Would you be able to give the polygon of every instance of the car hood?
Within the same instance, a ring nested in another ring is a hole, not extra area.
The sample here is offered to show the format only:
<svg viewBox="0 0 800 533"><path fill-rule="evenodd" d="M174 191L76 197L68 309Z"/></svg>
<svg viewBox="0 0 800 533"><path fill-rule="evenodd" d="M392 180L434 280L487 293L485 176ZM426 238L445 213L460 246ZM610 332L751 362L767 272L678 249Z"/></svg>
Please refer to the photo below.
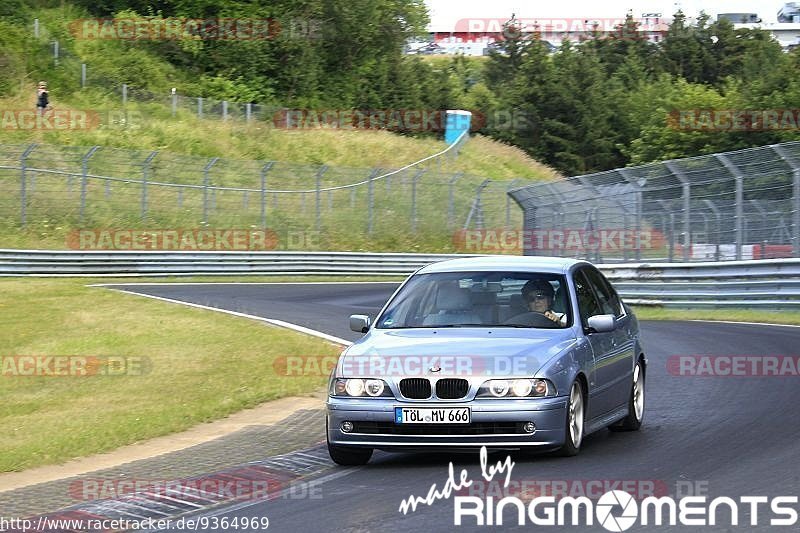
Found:
<svg viewBox="0 0 800 533"><path fill-rule="evenodd" d="M364 337L348 348L339 362L339 376L352 377L401 377L488 376L534 376L547 361L567 349L576 342L575 333L570 329L488 328L421 328L417 329L373 329Z"/></svg>

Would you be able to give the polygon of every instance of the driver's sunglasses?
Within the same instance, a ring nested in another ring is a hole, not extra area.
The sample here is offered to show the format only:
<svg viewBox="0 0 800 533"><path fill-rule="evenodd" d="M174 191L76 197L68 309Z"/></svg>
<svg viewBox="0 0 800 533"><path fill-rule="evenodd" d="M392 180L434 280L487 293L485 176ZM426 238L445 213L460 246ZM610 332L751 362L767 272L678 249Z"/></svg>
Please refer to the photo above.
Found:
<svg viewBox="0 0 800 533"><path fill-rule="evenodd" d="M535 291L537 292L533 292L529 293L528 297L528 301L530 302L536 300L546 299L549 298L549 295L543 291Z"/></svg>

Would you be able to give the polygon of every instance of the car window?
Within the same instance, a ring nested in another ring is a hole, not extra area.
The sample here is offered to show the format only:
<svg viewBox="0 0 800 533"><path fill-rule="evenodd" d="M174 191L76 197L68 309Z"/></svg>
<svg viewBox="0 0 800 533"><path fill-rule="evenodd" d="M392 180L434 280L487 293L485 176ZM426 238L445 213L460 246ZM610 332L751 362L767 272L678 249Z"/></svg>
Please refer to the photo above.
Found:
<svg viewBox="0 0 800 533"><path fill-rule="evenodd" d="M451 272L443 273L419 274L410 279L394 297L376 323L377 328L459 327L480 326L506 327L565 328L573 324L568 289L563 275L549 273L527 272Z"/></svg>
<svg viewBox="0 0 800 533"><path fill-rule="evenodd" d="M589 317L600 314L603 314L600 306L595 296L594 292L584 274L584 270L580 270L574 274L574 281L580 317L582 322L585 326Z"/></svg>
<svg viewBox="0 0 800 533"><path fill-rule="evenodd" d="M603 314L612 314L617 317L622 316L622 311L619 299L615 292L599 271L592 268L587 268L583 270L597 297Z"/></svg>

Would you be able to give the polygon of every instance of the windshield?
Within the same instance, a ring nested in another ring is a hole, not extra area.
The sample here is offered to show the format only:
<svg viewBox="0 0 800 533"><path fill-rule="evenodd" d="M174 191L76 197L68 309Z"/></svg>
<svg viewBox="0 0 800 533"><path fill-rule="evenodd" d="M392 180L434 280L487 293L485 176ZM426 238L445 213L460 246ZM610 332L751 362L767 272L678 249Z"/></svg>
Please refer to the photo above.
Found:
<svg viewBox="0 0 800 533"><path fill-rule="evenodd" d="M453 272L415 275L393 299L387 309L378 319L376 327L381 329L463 327L509 327L564 328L572 325L572 316L565 279L562 275L530 272Z"/></svg>

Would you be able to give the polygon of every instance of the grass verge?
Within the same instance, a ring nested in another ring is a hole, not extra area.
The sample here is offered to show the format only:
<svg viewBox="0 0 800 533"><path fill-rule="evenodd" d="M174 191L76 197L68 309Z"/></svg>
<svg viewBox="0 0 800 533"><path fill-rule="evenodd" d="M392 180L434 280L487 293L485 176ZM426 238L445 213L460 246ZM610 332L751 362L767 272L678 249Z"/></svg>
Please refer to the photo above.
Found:
<svg viewBox="0 0 800 533"><path fill-rule="evenodd" d="M747 309L669 309L638 306L632 306L637 317L642 320L700 320L746 322L796 325L800 325L800 312L794 311L766 311Z"/></svg>
<svg viewBox="0 0 800 533"><path fill-rule="evenodd" d="M0 279L0 309L4 309L6 334L0 337L0 355L3 359L0 390L3 399L0 416L0 472L16 471L106 451L131 443L179 431L279 397L309 393L326 383L323 376L280 377L272 365L281 356L292 354L336 355L341 349L329 343L294 332L204 310L188 308L85 286L86 280ZM144 375L94 376L20 376L13 355L60 356L114 356L146 359Z"/></svg>

